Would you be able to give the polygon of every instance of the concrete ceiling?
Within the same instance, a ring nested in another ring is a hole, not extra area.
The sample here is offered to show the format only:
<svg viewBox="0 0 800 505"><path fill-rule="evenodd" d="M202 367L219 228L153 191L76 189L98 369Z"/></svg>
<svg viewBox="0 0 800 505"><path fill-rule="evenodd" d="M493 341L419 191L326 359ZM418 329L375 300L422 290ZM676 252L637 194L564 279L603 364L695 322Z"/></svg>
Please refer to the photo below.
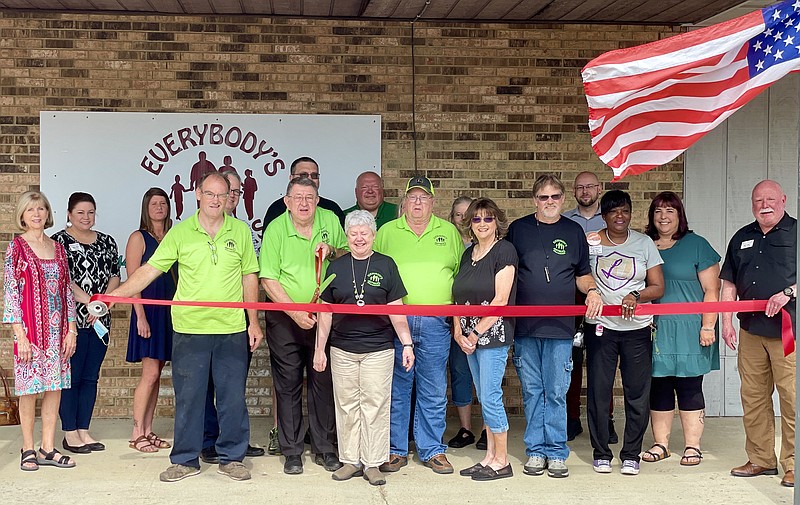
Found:
<svg viewBox="0 0 800 505"><path fill-rule="evenodd" d="M722 15L730 9L742 4L742 0L0 0L0 10L4 9L61 12L84 12L140 14L275 16L409 21L417 18L422 21L537 23L637 23L666 25L687 24L699 24L710 18Z"/></svg>

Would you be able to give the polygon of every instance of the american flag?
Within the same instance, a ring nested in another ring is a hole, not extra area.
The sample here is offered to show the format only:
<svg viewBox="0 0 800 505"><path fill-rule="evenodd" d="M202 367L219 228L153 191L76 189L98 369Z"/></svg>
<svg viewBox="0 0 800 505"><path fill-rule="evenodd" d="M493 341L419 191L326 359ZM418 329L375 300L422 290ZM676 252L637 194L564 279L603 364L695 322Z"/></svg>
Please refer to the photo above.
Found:
<svg viewBox="0 0 800 505"><path fill-rule="evenodd" d="M589 108L589 125L593 148L603 162L613 168L615 181L627 175L638 174L672 161L703 136L781 77L800 68L800 0L789 0L732 20L644 45L605 53L588 63L581 72Z"/></svg>

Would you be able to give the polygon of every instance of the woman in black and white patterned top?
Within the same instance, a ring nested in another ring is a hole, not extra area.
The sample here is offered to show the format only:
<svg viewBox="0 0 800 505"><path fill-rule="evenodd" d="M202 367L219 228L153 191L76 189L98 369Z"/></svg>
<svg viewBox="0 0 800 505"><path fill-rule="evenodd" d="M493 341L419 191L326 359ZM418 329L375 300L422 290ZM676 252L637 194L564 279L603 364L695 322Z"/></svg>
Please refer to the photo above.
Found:
<svg viewBox="0 0 800 505"><path fill-rule="evenodd" d="M96 205L93 197L88 193L76 192L71 195L68 202L67 227L51 237L63 245L66 250L72 282L71 287L77 303L78 335L76 353L71 357L72 377L72 389L63 390L59 412L65 434L62 444L64 449L76 453L85 453L104 450L104 445L93 438L89 433L89 426L97 394L97 384L101 365L107 350L111 320L110 314L99 318L89 315L86 305L92 295L109 292L120 285L120 265L117 245L112 237L94 230Z"/></svg>

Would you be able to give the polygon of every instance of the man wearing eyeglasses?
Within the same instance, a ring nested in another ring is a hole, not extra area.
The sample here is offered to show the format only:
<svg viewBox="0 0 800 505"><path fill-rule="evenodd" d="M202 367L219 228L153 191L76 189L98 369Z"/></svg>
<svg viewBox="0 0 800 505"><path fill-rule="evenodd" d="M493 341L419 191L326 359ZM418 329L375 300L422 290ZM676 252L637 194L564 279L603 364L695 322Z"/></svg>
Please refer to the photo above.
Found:
<svg viewBox="0 0 800 505"><path fill-rule="evenodd" d="M201 460L206 463L213 464L219 463L219 456L216 450L216 443L219 436L219 420L215 402L215 386L213 377L210 373L204 416L204 433L203 448L200 455ZM230 184L229 196L226 201L225 208L226 214L235 216L235 210L238 205L242 193L241 189L242 183L240 177L236 171L229 170L221 172ZM246 457L255 457L262 456L266 453L263 448L248 445L246 452ZM256 253L258 255L258 245L255 235L251 229L251 236ZM249 369L253 351L248 350L247 368ZM246 323L250 323L246 312L245 312Z"/></svg>
<svg viewBox="0 0 800 505"><path fill-rule="evenodd" d="M602 307L602 301L590 271L588 242L582 228L574 222L561 216L565 193L564 185L556 176L547 174L537 178L533 186L535 213L516 220L511 224L506 238L515 246L519 259L516 305L574 305L576 289L587 294L587 318L598 315ZM566 463L568 456L566 416L566 394L569 387L572 367L572 340L574 332L574 317L525 317L516 319L513 359L522 387L526 426L524 437L528 459L523 468L524 474L541 476L546 469L550 477L559 478L567 477L569 473Z"/></svg>
<svg viewBox="0 0 800 505"><path fill-rule="evenodd" d="M379 468L383 472L396 472L408 463L408 437L410 409L415 408L414 438L419 457L427 467L440 474L453 473L453 468L445 456L446 446L442 441L446 425L446 369L450 348L451 334L449 318L442 316L408 316L417 361L408 372L402 366L403 345L395 341L395 362L392 386L390 424L390 459ZM374 244L374 250L393 257L408 292L402 303L409 305L420 304L448 305L453 303L452 286L464 248L460 235L454 225L433 215L434 189L428 177L412 177L407 184L403 216L387 223L378 231ZM416 378L416 405L411 405L412 384Z"/></svg>
<svg viewBox="0 0 800 505"><path fill-rule="evenodd" d="M388 222L397 218L398 212L398 206L385 201L384 196L384 186L383 181L377 173L371 171L367 171L360 174L357 179L355 188L356 204L343 212L346 215L356 210L365 210L371 213L375 217L376 225L378 229Z"/></svg>
<svg viewBox="0 0 800 505"><path fill-rule="evenodd" d="M174 329L172 363L175 398L175 437L170 459L172 465L159 475L163 482L173 482L200 473L199 457L203 443L203 416L198 415L204 408L210 374L215 381L217 407L221 412L216 450L219 458L218 472L236 480L250 479L250 471L242 464L248 445L250 429L245 397L245 386L247 371L247 349L255 350L263 338L256 310L248 310L249 324L245 323L244 310L208 307L174 306L171 311ZM194 215L171 228L151 258L144 264L121 286L109 294L113 296L129 297L137 294L177 261L179 277L175 299L217 302L256 302L258 297L258 265L248 225L225 213L226 203L230 194L230 184L224 176L216 172L203 176L195 191L200 207Z"/></svg>
<svg viewBox="0 0 800 505"><path fill-rule="evenodd" d="M583 229L584 233L597 232L607 226L601 215L599 198L602 192L602 187L597 176L593 172L584 171L577 175L574 182L573 193L577 204L575 208L564 213L563 216L577 222ZM572 351L573 361L573 368L570 387L567 396L567 440L571 441L583 432L580 416L580 400L583 377L584 346L575 346ZM613 399L610 407L609 430L609 443L615 445L618 441L618 436L615 430L613 418ZM583 294L579 292L576 299L576 303L583 304L585 300ZM578 325L582 324L583 319L581 316L576 323Z"/></svg>
<svg viewBox="0 0 800 505"><path fill-rule="evenodd" d="M284 469L285 474L299 474L303 472L302 454L304 450L302 401L303 371L307 376L307 399L312 451L315 455L314 462L333 472L342 466L334 448L336 433L332 378L329 366L323 373L313 370L316 329L316 316L306 311L267 311L265 315L273 379L274 397L277 401L278 437L281 453L285 456ZM335 214L325 209L318 208L319 197L313 179L297 177L290 180L283 200L288 209L265 228L261 249L259 277L269 299L274 302L287 303L313 303L320 280L325 278L325 270L329 260L342 253L347 243L343 230ZM318 272L315 264L316 253L321 250L325 258Z"/></svg>
<svg viewBox="0 0 800 505"><path fill-rule="evenodd" d="M309 179L318 190L321 175L319 170L319 166L315 160L309 157L304 156L294 160L291 165L289 180L304 179ZM284 198L279 198L270 205L265 215L262 225L262 230L266 230L267 226L275 219L283 214L287 208ZM340 226L344 227L345 214L337 203L331 200L320 196L319 198L318 207L331 211L336 215L340 222Z"/></svg>

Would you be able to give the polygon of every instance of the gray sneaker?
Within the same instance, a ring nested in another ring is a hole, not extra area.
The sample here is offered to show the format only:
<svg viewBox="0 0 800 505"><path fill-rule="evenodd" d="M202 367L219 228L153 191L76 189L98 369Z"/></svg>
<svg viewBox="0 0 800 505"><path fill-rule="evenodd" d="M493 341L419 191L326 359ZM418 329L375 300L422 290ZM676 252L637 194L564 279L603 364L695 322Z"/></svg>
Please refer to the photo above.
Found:
<svg viewBox="0 0 800 505"><path fill-rule="evenodd" d="M226 475L232 479L238 481L248 480L252 477L250 472L243 463L236 461L225 464L219 464L218 471L219 474Z"/></svg>
<svg viewBox="0 0 800 505"><path fill-rule="evenodd" d="M523 471L525 474L537 476L543 474L545 469L547 466L547 461L544 457L538 456L530 456L527 462L523 467Z"/></svg>
<svg viewBox="0 0 800 505"><path fill-rule="evenodd" d="M547 466L548 476L555 478L561 478L568 477L569 473L568 469L564 460L558 459L548 459Z"/></svg>
<svg viewBox="0 0 800 505"><path fill-rule="evenodd" d="M162 482L173 482L181 480L187 477L196 475L200 473L200 469L195 467L186 466L178 464L175 464L168 467L165 471L161 472L159 477Z"/></svg>

